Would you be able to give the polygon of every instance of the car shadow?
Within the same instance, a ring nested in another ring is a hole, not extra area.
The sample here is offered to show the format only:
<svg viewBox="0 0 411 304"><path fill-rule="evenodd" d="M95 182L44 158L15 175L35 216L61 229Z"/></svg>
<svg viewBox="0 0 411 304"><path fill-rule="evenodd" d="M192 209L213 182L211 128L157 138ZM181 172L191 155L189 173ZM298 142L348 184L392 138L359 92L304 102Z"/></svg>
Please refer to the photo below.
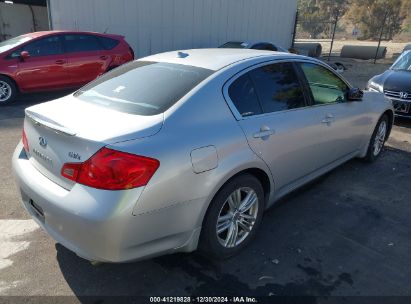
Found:
<svg viewBox="0 0 411 304"><path fill-rule="evenodd" d="M409 118L400 117L396 117L395 119L395 123L393 123L397 126L401 127L410 128L411 130L411 117Z"/></svg>
<svg viewBox="0 0 411 304"><path fill-rule="evenodd" d="M60 245L56 245L58 262L64 277L74 294L80 298L87 296L101 297L108 296L193 296L197 295L218 296L265 296L276 295L284 296L307 295L315 296L344 295L405 295L404 278L411 277L411 270L402 265L411 265L409 238L411 231L409 198L411 194L411 188L406 186L411 177L411 153L389 148L376 163L369 164L356 160L348 162L321 179L288 196L283 202L268 210L255 240L236 256L224 261L211 261L198 253L169 255L138 262L122 264L104 264L95 267ZM315 304L315 299L307 299Z"/></svg>

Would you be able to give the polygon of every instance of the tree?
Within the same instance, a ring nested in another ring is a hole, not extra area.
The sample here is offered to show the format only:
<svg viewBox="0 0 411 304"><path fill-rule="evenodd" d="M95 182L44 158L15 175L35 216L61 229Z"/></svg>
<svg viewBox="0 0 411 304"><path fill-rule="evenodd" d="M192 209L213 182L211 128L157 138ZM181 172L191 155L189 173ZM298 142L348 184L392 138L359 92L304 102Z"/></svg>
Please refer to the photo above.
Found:
<svg viewBox="0 0 411 304"><path fill-rule="evenodd" d="M330 35L331 24L338 16L341 17L345 12L347 10L348 4L346 0L298 0L299 16L299 22L303 30L309 33L312 38L316 39L321 34Z"/></svg>
<svg viewBox="0 0 411 304"><path fill-rule="evenodd" d="M383 25L385 29L384 31L385 39L391 40L395 35L401 32L403 22L407 16L405 12L402 10L403 4L403 0L352 0L348 14L349 19L355 24L358 25L362 33L364 39L377 39L380 34ZM385 19L385 25L383 22Z"/></svg>
<svg viewBox="0 0 411 304"><path fill-rule="evenodd" d="M403 23L403 30L410 32L411 32L411 0L403 0L402 9L401 7L403 14L405 14L407 16Z"/></svg>

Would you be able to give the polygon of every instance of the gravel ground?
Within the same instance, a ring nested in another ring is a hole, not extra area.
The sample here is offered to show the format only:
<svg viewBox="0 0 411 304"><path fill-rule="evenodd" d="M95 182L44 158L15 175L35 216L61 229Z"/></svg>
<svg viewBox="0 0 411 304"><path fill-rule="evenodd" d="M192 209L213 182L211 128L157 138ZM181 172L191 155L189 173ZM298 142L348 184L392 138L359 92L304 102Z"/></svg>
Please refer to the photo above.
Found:
<svg viewBox="0 0 411 304"><path fill-rule="evenodd" d="M378 41L371 41L349 40L334 40L332 52L334 54L340 54L341 50L344 45L372 46L378 47ZM405 46L410 43L405 43L386 41L381 41L381 47L387 47L387 54L386 56L387 60L392 60L392 58L397 56L403 51ZM328 55L331 45L331 39L321 39L313 40L305 39L304 42L317 42L322 44L323 53ZM299 42L298 38L296 41ZM385 60L380 60L383 62Z"/></svg>

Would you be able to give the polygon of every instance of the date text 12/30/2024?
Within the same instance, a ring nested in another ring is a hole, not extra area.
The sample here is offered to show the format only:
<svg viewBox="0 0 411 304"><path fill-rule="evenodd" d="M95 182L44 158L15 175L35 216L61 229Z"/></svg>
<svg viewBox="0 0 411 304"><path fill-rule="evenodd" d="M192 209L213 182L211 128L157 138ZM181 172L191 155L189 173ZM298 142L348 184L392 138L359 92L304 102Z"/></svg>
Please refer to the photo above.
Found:
<svg viewBox="0 0 411 304"><path fill-rule="evenodd" d="M186 296L184 297L150 297L150 303L258 303L257 299L253 297L245 297L241 296L235 297L202 297L200 296L196 297L192 297Z"/></svg>

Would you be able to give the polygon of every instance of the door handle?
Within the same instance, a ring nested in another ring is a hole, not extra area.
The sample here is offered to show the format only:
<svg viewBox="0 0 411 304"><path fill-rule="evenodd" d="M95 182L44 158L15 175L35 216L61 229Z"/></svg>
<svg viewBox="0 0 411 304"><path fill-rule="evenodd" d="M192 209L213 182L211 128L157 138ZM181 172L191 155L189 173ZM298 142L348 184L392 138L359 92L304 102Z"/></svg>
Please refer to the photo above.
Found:
<svg viewBox="0 0 411 304"><path fill-rule="evenodd" d="M56 60L55 63L61 65L66 63L66 61L61 59L62 60Z"/></svg>
<svg viewBox="0 0 411 304"><path fill-rule="evenodd" d="M99 57L101 58L100 59L104 60L108 59L108 56L104 55L103 55Z"/></svg>
<svg viewBox="0 0 411 304"><path fill-rule="evenodd" d="M254 134L253 137L256 138L264 138L269 137L275 133L275 132L268 127L266 126L262 126L260 129L260 131Z"/></svg>

